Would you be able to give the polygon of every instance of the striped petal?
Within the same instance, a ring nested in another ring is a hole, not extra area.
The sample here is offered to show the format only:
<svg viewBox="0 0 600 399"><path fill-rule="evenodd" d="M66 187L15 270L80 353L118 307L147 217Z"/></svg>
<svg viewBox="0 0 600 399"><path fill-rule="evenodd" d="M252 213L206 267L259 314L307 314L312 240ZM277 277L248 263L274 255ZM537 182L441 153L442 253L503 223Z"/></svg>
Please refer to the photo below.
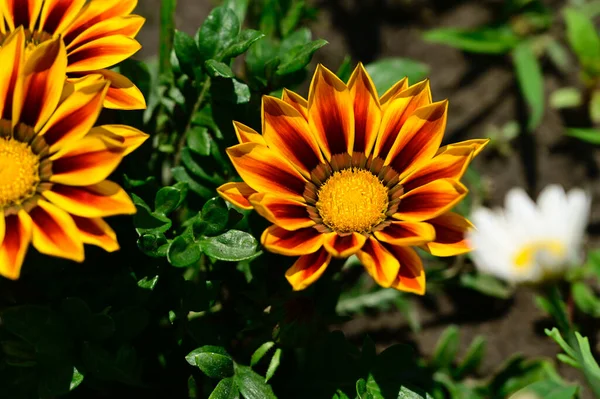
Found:
<svg viewBox="0 0 600 399"><path fill-rule="evenodd" d="M325 271L331 260L331 255L322 249L314 253L302 256L294 263L292 267L287 270L285 274L286 278L295 291L303 290L316 281Z"/></svg>
<svg viewBox="0 0 600 399"><path fill-rule="evenodd" d="M268 96L263 96L262 104L263 138L271 149L277 152L291 163L306 177L310 177L310 172L319 164L324 162L316 140L313 136L306 120L295 108L280 100L274 97Z"/></svg>
<svg viewBox="0 0 600 399"><path fill-rule="evenodd" d="M284 229L292 231L308 227L314 226L315 222L309 217L307 210L306 204L298 201L278 197L271 194L261 193L251 194L249 198L250 203L258 213L272 223Z"/></svg>
<svg viewBox="0 0 600 399"><path fill-rule="evenodd" d="M123 214L134 214L136 209L128 194L117 184L110 181L104 181L94 185L78 187L56 184L51 189L44 192L43 196L55 205L74 215L90 218L97 218Z"/></svg>
<svg viewBox="0 0 600 399"><path fill-rule="evenodd" d="M0 242L1 244L4 239L6 228L5 220L4 211L3 209L0 209Z"/></svg>
<svg viewBox="0 0 600 399"><path fill-rule="evenodd" d="M381 230L374 233L374 236L380 241L388 244L400 246L416 246L435 240L435 231L432 225L428 223L422 222L394 221L388 226Z"/></svg>
<svg viewBox="0 0 600 399"><path fill-rule="evenodd" d="M87 137L99 137L106 141L106 140L114 142L115 144L124 148L124 156L129 154L141 146L150 136L135 128L125 125L103 125L92 129L87 133Z"/></svg>
<svg viewBox="0 0 600 399"><path fill-rule="evenodd" d="M417 168L419 168L432 159L437 152L442 141L447 119L447 101L442 101L418 109L410 116L402 126L401 130L385 160L385 165L390 165L402 176Z"/></svg>
<svg viewBox="0 0 600 399"><path fill-rule="evenodd" d="M259 144L266 146L267 145L262 135L250 127L236 121L233 122L235 132L237 137L240 144L251 142Z"/></svg>
<svg viewBox="0 0 600 399"><path fill-rule="evenodd" d="M295 170L285 159L267 147L254 143L247 143L234 146L227 149L227 153L238 173L242 178L250 187L259 192L267 192L299 200L304 201L303 195L304 187L306 182L300 173Z"/></svg>
<svg viewBox="0 0 600 399"><path fill-rule="evenodd" d="M115 232L110 227L102 218L94 218L92 219L73 216L73 219L76 225L83 243L97 246L108 252L113 252L119 250L119 246Z"/></svg>
<svg viewBox="0 0 600 399"><path fill-rule="evenodd" d="M442 257L459 255L467 253L471 251L471 247L465 237L466 232L473 228L473 225L465 218L458 214L452 212L448 212L428 221L435 228L436 236L435 240L424 245L424 248L433 255Z"/></svg>
<svg viewBox="0 0 600 399"><path fill-rule="evenodd" d="M435 180L447 178L451 179L458 180L462 177L473 157L482 150L489 140L473 140L466 142L453 144L440 148L436 156L423 166L408 176L401 182L406 192ZM476 141L476 143L471 142Z"/></svg>
<svg viewBox="0 0 600 399"><path fill-rule="evenodd" d="M282 95L282 100L293 107L302 115L305 120L308 120L308 101L301 96L294 92L284 88Z"/></svg>
<svg viewBox="0 0 600 399"><path fill-rule="evenodd" d="M277 226L271 226L262 233L261 241L264 247L271 252L289 256L296 256L314 253L322 247L325 236L312 227L291 231L286 230Z"/></svg>
<svg viewBox="0 0 600 399"><path fill-rule="evenodd" d="M27 58L24 69L23 96L23 106L19 121L29 126L33 126L35 131L39 130L55 111L61 97L67 65L66 51L63 42L59 39L41 43Z"/></svg>
<svg viewBox="0 0 600 399"><path fill-rule="evenodd" d="M105 79L109 81L110 85L104 102L104 106L111 109L132 110L140 110L146 108L146 101L140 89L135 86L132 81L123 75L107 69L102 69L94 72L102 75Z"/></svg>
<svg viewBox="0 0 600 399"><path fill-rule="evenodd" d="M352 153L354 142L354 115L351 95L345 84L333 73L319 64L316 70L309 90L308 111L309 125L325 157L330 160L332 155L343 153Z"/></svg>
<svg viewBox="0 0 600 399"><path fill-rule="evenodd" d="M334 232L328 234L323 244L325 249L333 256L337 258L345 258L355 254L363 247L367 240L367 237L361 234L354 232L348 235L341 236Z"/></svg>
<svg viewBox="0 0 600 399"><path fill-rule="evenodd" d="M348 84L354 106L355 132L354 151L364 153L368 158L375 142L379 129L382 114L376 89L369 75L361 63L359 63L350 78Z"/></svg>
<svg viewBox="0 0 600 399"><path fill-rule="evenodd" d="M84 138L68 145L55 154L50 158L53 162L52 169L53 173L50 179L51 182L75 186L86 186L98 183L104 180L116 169L123 157L125 149L121 146L117 146L113 143L101 139L97 137L84 137Z"/></svg>
<svg viewBox="0 0 600 399"><path fill-rule="evenodd" d="M387 246L387 248L400 263L400 268L397 277L391 287L401 291L415 293L421 295L425 293L426 286L425 279L425 274L422 261L416 252L412 248L400 246Z"/></svg>
<svg viewBox="0 0 600 399"><path fill-rule="evenodd" d="M381 244L374 238L370 237L362 248L357 254L357 256L369 274L377 283L383 287L390 287L394 282L397 277L398 272L400 268L400 264L396 258Z"/></svg>
<svg viewBox="0 0 600 399"><path fill-rule="evenodd" d="M16 27L22 26L32 31L34 27L41 10L43 0L0 0L0 8L6 22L10 31L15 30Z"/></svg>
<svg viewBox="0 0 600 399"><path fill-rule="evenodd" d="M2 68L0 68L0 119L13 120L13 126L16 125L18 119L14 117L20 115L22 104L23 86L22 86L25 57L24 51L25 35L22 27L11 34L0 47L0 59L7 60L11 60Z"/></svg>
<svg viewBox="0 0 600 399"><path fill-rule="evenodd" d="M68 213L45 201L39 200L36 207L29 212L32 220L32 242L34 246L40 253L72 260L81 263L84 259L84 247L74 221Z"/></svg>
<svg viewBox="0 0 600 399"><path fill-rule="evenodd" d="M110 67L130 57L142 47L136 40L123 35L111 35L113 36L102 37L85 44L69 52L68 57L69 63L67 69L67 73L91 71L98 70Z"/></svg>
<svg viewBox="0 0 600 399"><path fill-rule="evenodd" d="M403 91L394 95L394 97L386 103L381 122L380 129L374 149L373 155L385 159L399 135L402 128L405 123L413 114L419 108L431 104L431 94L428 80L414 85Z"/></svg>
<svg viewBox="0 0 600 399"><path fill-rule="evenodd" d="M217 192L222 198L236 206L240 208L248 210L253 208L248 199L251 195L257 192L245 183L241 182L229 182L231 183L226 183L217 188Z"/></svg>
<svg viewBox="0 0 600 399"><path fill-rule="evenodd" d="M75 19L85 4L87 0L45 0L43 8L40 16L39 27L39 31L44 31L53 35L62 33Z"/></svg>
<svg viewBox="0 0 600 399"><path fill-rule="evenodd" d="M5 216L4 224L6 232L0 246L0 275L10 279L15 280L19 278L22 264L31 241L32 233L32 222L30 217L23 209L16 215Z"/></svg>
<svg viewBox="0 0 600 399"><path fill-rule="evenodd" d="M82 138L88 133L96 121L102 109L102 105L108 85L107 81L100 81L79 89L66 98L57 108L39 134L44 136L45 141L50 147L50 151L53 152Z"/></svg>
<svg viewBox="0 0 600 399"><path fill-rule="evenodd" d="M386 108L389 104L389 102L395 98L399 94L405 91L408 87L408 78L404 76L404 78L397 82L380 97L380 103L382 108Z"/></svg>
<svg viewBox="0 0 600 399"><path fill-rule="evenodd" d="M419 187L403 195L400 202L398 210L393 216L394 219L409 221L423 221L434 218L448 211L464 198L468 191L466 187L459 182L449 179L440 179Z"/></svg>
<svg viewBox="0 0 600 399"><path fill-rule="evenodd" d="M127 15L127 16L111 18L103 21L98 22L88 28L72 41L70 41L67 47L69 54L79 48L89 43L104 37L111 37L117 35L121 35L133 39L138 33L144 24L146 19L137 15Z"/></svg>

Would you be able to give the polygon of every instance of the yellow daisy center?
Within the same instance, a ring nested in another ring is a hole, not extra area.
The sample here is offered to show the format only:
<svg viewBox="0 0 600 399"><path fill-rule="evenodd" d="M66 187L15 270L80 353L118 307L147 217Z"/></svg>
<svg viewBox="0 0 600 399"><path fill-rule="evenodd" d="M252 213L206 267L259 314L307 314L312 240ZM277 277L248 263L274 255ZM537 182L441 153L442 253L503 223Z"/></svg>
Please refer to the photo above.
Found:
<svg viewBox="0 0 600 399"><path fill-rule="evenodd" d="M544 240L527 244L520 249L516 254L514 258L514 263L518 269L522 269L529 268L538 255L544 253L552 257L564 257L566 250L563 244L557 240Z"/></svg>
<svg viewBox="0 0 600 399"><path fill-rule="evenodd" d="M39 157L33 153L29 145L13 139L0 138L0 209L14 205L18 205L34 195L37 187L40 181L39 170Z"/></svg>
<svg viewBox="0 0 600 399"><path fill-rule="evenodd" d="M368 171L355 168L349 168L334 173L319 189L316 207L325 225L334 231L341 233L357 232L361 233L368 232L380 223L385 220L389 202L388 197L388 190L382 183L377 176Z"/></svg>

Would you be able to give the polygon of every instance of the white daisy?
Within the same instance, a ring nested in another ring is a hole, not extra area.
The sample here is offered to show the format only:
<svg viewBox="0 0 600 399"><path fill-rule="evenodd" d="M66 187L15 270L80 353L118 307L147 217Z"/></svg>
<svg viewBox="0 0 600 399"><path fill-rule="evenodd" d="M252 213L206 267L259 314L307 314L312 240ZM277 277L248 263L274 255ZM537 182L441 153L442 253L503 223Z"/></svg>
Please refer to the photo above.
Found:
<svg viewBox="0 0 600 399"><path fill-rule="evenodd" d="M479 270L510 282L518 283L529 282L534 283L562 277L567 268L581 264L582 260L582 244L590 210L591 199L582 189L573 189L567 193L559 185L549 185L541 192L536 203L532 201L522 188L514 188L509 191L505 199L505 209L491 210L483 207L474 211L471 219L476 228L467 233L467 239L473 248L472 257Z"/></svg>

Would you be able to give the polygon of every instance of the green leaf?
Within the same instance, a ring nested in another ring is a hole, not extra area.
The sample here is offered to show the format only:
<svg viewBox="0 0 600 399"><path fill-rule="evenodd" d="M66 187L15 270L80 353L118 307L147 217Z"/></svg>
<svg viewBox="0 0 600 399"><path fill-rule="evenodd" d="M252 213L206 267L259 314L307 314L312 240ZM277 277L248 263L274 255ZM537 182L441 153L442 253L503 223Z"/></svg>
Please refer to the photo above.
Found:
<svg viewBox="0 0 600 399"><path fill-rule="evenodd" d="M600 317L600 298L594 294L591 288L582 282L576 282L571 287L571 292L575 303L580 310L589 315L593 317Z"/></svg>
<svg viewBox="0 0 600 399"><path fill-rule="evenodd" d="M235 370L235 375L234 379L241 393L245 399L277 399L271 388L265 381L265 379L256 373L249 367L240 365L236 365Z"/></svg>
<svg viewBox="0 0 600 399"><path fill-rule="evenodd" d="M211 94L214 100L217 102L228 104L244 104L250 102L251 94L249 87L244 83L236 79L226 78L216 78L212 80L211 90Z"/></svg>
<svg viewBox="0 0 600 399"><path fill-rule="evenodd" d="M200 260L202 253L197 242L195 242L194 237L190 234L184 234L177 237L170 243L167 254L167 258L170 264L176 267L185 267L193 265Z"/></svg>
<svg viewBox="0 0 600 399"><path fill-rule="evenodd" d="M263 33L255 30L250 29L246 29L241 32L236 38L233 43L223 50L222 59L226 59L236 57L244 53L256 42L266 36Z"/></svg>
<svg viewBox="0 0 600 399"><path fill-rule="evenodd" d="M191 36L184 32L177 30L175 32L173 47L182 71L192 78L195 78L195 70L199 67L201 60L201 56L195 41Z"/></svg>
<svg viewBox="0 0 600 399"><path fill-rule="evenodd" d="M10 307L3 310L1 314L3 328L15 335L32 344L36 343L45 335L47 326L50 321L50 312L47 308L39 306L33 306L27 305L23 306Z"/></svg>
<svg viewBox="0 0 600 399"><path fill-rule="evenodd" d="M231 358L222 347L208 345L196 349L188 354L186 357L187 362L192 366L196 366L206 375L211 378L221 378L231 377L234 373L234 364Z"/></svg>
<svg viewBox="0 0 600 399"><path fill-rule="evenodd" d="M255 366L266 354L275 344L274 342L270 341L263 343L256 351L255 351L251 357L251 366Z"/></svg>
<svg viewBox="0 0 600 399"><path fill-rule="evenodd" d="M523 42L516 47L513 52L513 61L517 78L521 92L529 108L529 119L527 127L529 131L535 130L541 122L544 112L544 86L541 68L529 42Z"/></svg>
<svg viewBox="0 0 600 399"><path fill-rule="evenodd" d="M342 81L347 82L349 79L351 75L352 71L352 60L350 56L346 56L340 65L337 71L336 70L336 74Z"/></svg>
<svg viewBox="0 0 600 399"><path fill-rule="evenodd" d="M469 288L487 295L503 299L509 299L513 292L514 291L499 280L492 276L480 273L476 273L474 274L462 274L460 277L460 283L465 287Z"/></svg>
<svg viewBox="0 0 600 399"><path fill-rule="evenodd" d="M175 15L177 0L166 0L161 1L160 18L160 35L159 58L159 71L161 76L171 73L171 64L170 59L174 36L175 26Z"/></svg>
<svg viewBox="0 0 600 399"><path fill-rule="evenodd" d="M592 92L590 100L589 109L590 118L594 124L600 124L600 89L597 89Z"/></svg>
<svg viewBox="0 0 600 399"><path fill-rule="evenodd" d="M209 397L209 399L239 399L239 392L238 388L235 383L234 379L231 376L220 381L215 388Z"/></svg>
<svg viewBox="0 0 600 399"><path fill-rule="evenodd" d="M586 142L597 145L600 144L600 129L586 128L567 128L567 135L573 137L577 138Z"/></svg>
<svg viewBox="0 0 600 399"><path fill-rule="evenodd" d="M77 370L77 368L73 367L73 371L71 383L69 389L71 391L78 387L83 381L84 379L84 375Z"/></svg>
<svg viewBox="0 0 600 399"><path fill-rule="evenodd" d="M508 26L498 28L484 28L477 30L466 30L454 28L444 28L428 31L423 36L426 41L448 45L455 48L469 52L489 54L506 54L518 44L519 39Z"/></svg>
<svg viewBox="0 0 600 399"><path fill-rule="evenodd" d="M157 283L158 283L159 277L160 276L156 275L151 278L147 277L142 278L144 279L139 280L137 284L139 288L143 289L144 290L153 291Z"/></svg>
<svg viewBox="0 0 600 399"><path fill-rule="evenodd" d="M265 382L268 382L273 376L279 366L282 350L281 348L277 348L271 360L267 370L265 378Z"/></svg>
<svg viewBox="0 0 600 399"><path fill-rule="evenodd" d="M219 52L230 45L235 39L239 33L240 29L240 25L237 16L230 8L224 7L217 7L212 10L197 33L196 37L196 41L202 60L215 59L220 60L220 58L216 57Z"/></svg>
<svg viewBox="0 0 600 399"><path fill-rule="evenodd" d="M417 61L406 58L395 57L382 59L369 64L365 67L372 79L376 87L379 94L381 95L404 77L408 77L410 83L421 81L429 74L429 67L426 65Z"/></svg>
<svg viewBox="0 0 600 399"><path fill-rule="evenodd" d="M553 91L550 97L550 107L557 109L570 108L574 108L580 106L583 100L581 91L574 87L567 87L559 89Z"/></svg>
<svg viewBox="0 0 600 399"><path fill-rule="evenodd" d="M476 371L480 365L483 359L485 352L486 346L486 342L485 337L481 336L477 336L472 342L467 351L467 352L460 363L457 367L455 372L458 380L468 374Z"/></svg>
<svg viewBox="0 0 600 399"><path fill-rule="evenodd" d="M210 148L212 139L206 127L197 126L193 126L187 133L187 146L194 152L202 156L206 156L210 155Z"/></svg>
<svg viewBox="0 0 600 399"><path fill-rule="evenodd" d="M248 7L249 0L225 0L222 6L227 7L233 11L236 15L240 24L244 22L246 15Z"/></svg>
<svg viewBox="0 0 600 399"><path fill-rule="evenodd" d="M158 214L152 212L142 199L134 194L131 194L132 199L136 207L137 211L133 218L134 225L138 234L142 235L148 233L163 233L170 229L172 225L171 220L166 216Z"/></svg>
<svg viewBox="0 0 600 399"><path fill-rule="evenodd" d="M295 72L303 68L310 63L313 54L320 48L329 43L325 40L319 39L303 45L299 45L292 48L281 57L281 61L277 69L276 75L283 75Z"/></svg>
<svg viewBox="0 0 600 399"><path fill-rule="evenodd" d="M356 391L358 398L359 399L372 399L373 395L367 391L367 385L366 381L362 378L360 378L356 383Z"/></svg>
<svg viewBox="0 0 600 399"><path fill-rule="evenodd" d="M458 350L459 342L459 331L457 326L452 325L447 328L444 331L438 341L432 357L432 364L439 369L449 368L451 367Z"/></svg>
<svg viewBox="0 0 600 399"><path fill-rule="evenodd" d="M579 386L565 386L556 381L549 379L535 382L518 391L514 396L519 396L527 397L527 394L534 394L536 398L553 399L575 399L579 390Z"/></svg>
<svg viewBox="0 0 600 399"><path fill-rule="evenodd" d="M566 8L564 12L566 27L566 33L569 44L577 56L579 61L590 77L597 76L600 72L600 37L592 20L584 13L572 8Z"/></svg>
<svg viewBox="0 0 600 399"><path fill-rule="evenodd" d="M230 261L239 261L253 258L257 253L257 248L258 244L256 239L248 233L236 230L231 230L216 237L208 237L200 241L201 248L206 255L219 260Z"/></svg>
<svg viewBox="0 0 600 399"><path fill-rule="evenodd" d="M235 77L234 73L229 66L222 62L214 60L215 59L210 59L205 62L205 66L209 75L214 78L218 77L231 78Z"/></svg>
<svg viewBox="0 0 600 399"><path fill-rule="evenodd" d="M145 254L155 258L166 257L169 243L164 234L160 232L155 232L153 233L145 233L141 235L137 242L138 248Z"/></svg>
<svg viewBox="0 0 600 399"><path fill-rule="evenodd" d="M229 216L229 210L224 200L219 197L214 197L206 202L203 207L201 212L201 216L204 226L202 235L214 235L219 233L226 227Z"/></svg>
<svg viewBox="0 0 600 399"><path fill-rule="evenodd" d="M185 191L181 189L181 187L174 186L172 187L164 187L159 190L156 195L155 202L155 213L162 215L167 215L175 210L180 205L182 201L185 197Z"/></svg>
<svg viewBox="0 0 600 399"><path fill-rule="evenodd" d="M190 189L200 196L204 198L208 198L214 195L213 191L201 185L188 174L184 167L179 166L172 169L172 173L175 180L179 182L186 183Z"/></svg>
<svg viewBox="0 0 600 399"><path fill-rule="evenodd" d="M301 0L295 0L291 5L288 10L285 16L281 19L280 24L281 35L286 38L296 27L299 23L303 15L305 7L305 2Z"/></svg>

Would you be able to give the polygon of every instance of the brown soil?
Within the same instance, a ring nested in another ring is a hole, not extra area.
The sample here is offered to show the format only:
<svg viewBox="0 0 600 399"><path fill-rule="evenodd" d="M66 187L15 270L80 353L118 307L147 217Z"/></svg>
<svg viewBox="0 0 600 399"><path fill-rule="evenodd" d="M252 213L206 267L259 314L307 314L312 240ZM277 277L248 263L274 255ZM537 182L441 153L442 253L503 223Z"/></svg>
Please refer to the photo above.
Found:
<svg viewBox="0 0 600 399"><path fill-rule="evenodd" d="M492 125L501 126L512 119L524 124L525 106L520 100L509 59L471 56L448 47L427 43L420 39L422 30L444 26L476 26L491 20L497 1L421 0L324 0L314 4L321 9L318 20L311 25L315 37L327 39L330 43L315 55L314 60L335 70L347 54L366 63L387 56L409 57L424 62L431 67L430 80L435 99L449 98L450 103L446 142L486 136L487 128ZM472 307L479 299L462 302L442 297L440 309L433 310L416 301L424 329L416 336L410 333L403 317L397 312L357 318L345 324L342 328L350 338L358 339L365 333L371 334L381 347L408 340L415 342L422 353L430 355L441 332L451 323L460 326L463 350L476 335L481 334L488 339L488 348L482 372L491 372L513 354L519 352L529 356L555 357L558 347L543 334L543 328L551 326L533 303L533 292L520 288L511 302L502 302L500 311L489 312L480 306ZM483 175L489 186L489 205L501 205L506 192L513 186L524 186L531 194L537 194L546 184L559 183L566 188L581 187L589 189L595 198L600 192L600 185L591 183L598 177L599 154L581 143L564 137L565 116L547 108L542 124L534 135L525 135L513 143L513 154L507 158L490 153L477 159L475 166ZM143 58L152 56L157 52L159 0L141 0L137 11L149 19L139 36L144 48L139 56ZM214 5L210 0L178 0L177 28L193 34ZM576 71L567 77L549 69L546 78L547 95L557 88L578 82ZM593 207L590 231L593 241L597 241L600 230L600 202ZM559 370L568 380L580 380L579 373L562 365ZM560 1L546 1L549 6L558 8ZM592 397L587 389L583 398Z"/></svg>

